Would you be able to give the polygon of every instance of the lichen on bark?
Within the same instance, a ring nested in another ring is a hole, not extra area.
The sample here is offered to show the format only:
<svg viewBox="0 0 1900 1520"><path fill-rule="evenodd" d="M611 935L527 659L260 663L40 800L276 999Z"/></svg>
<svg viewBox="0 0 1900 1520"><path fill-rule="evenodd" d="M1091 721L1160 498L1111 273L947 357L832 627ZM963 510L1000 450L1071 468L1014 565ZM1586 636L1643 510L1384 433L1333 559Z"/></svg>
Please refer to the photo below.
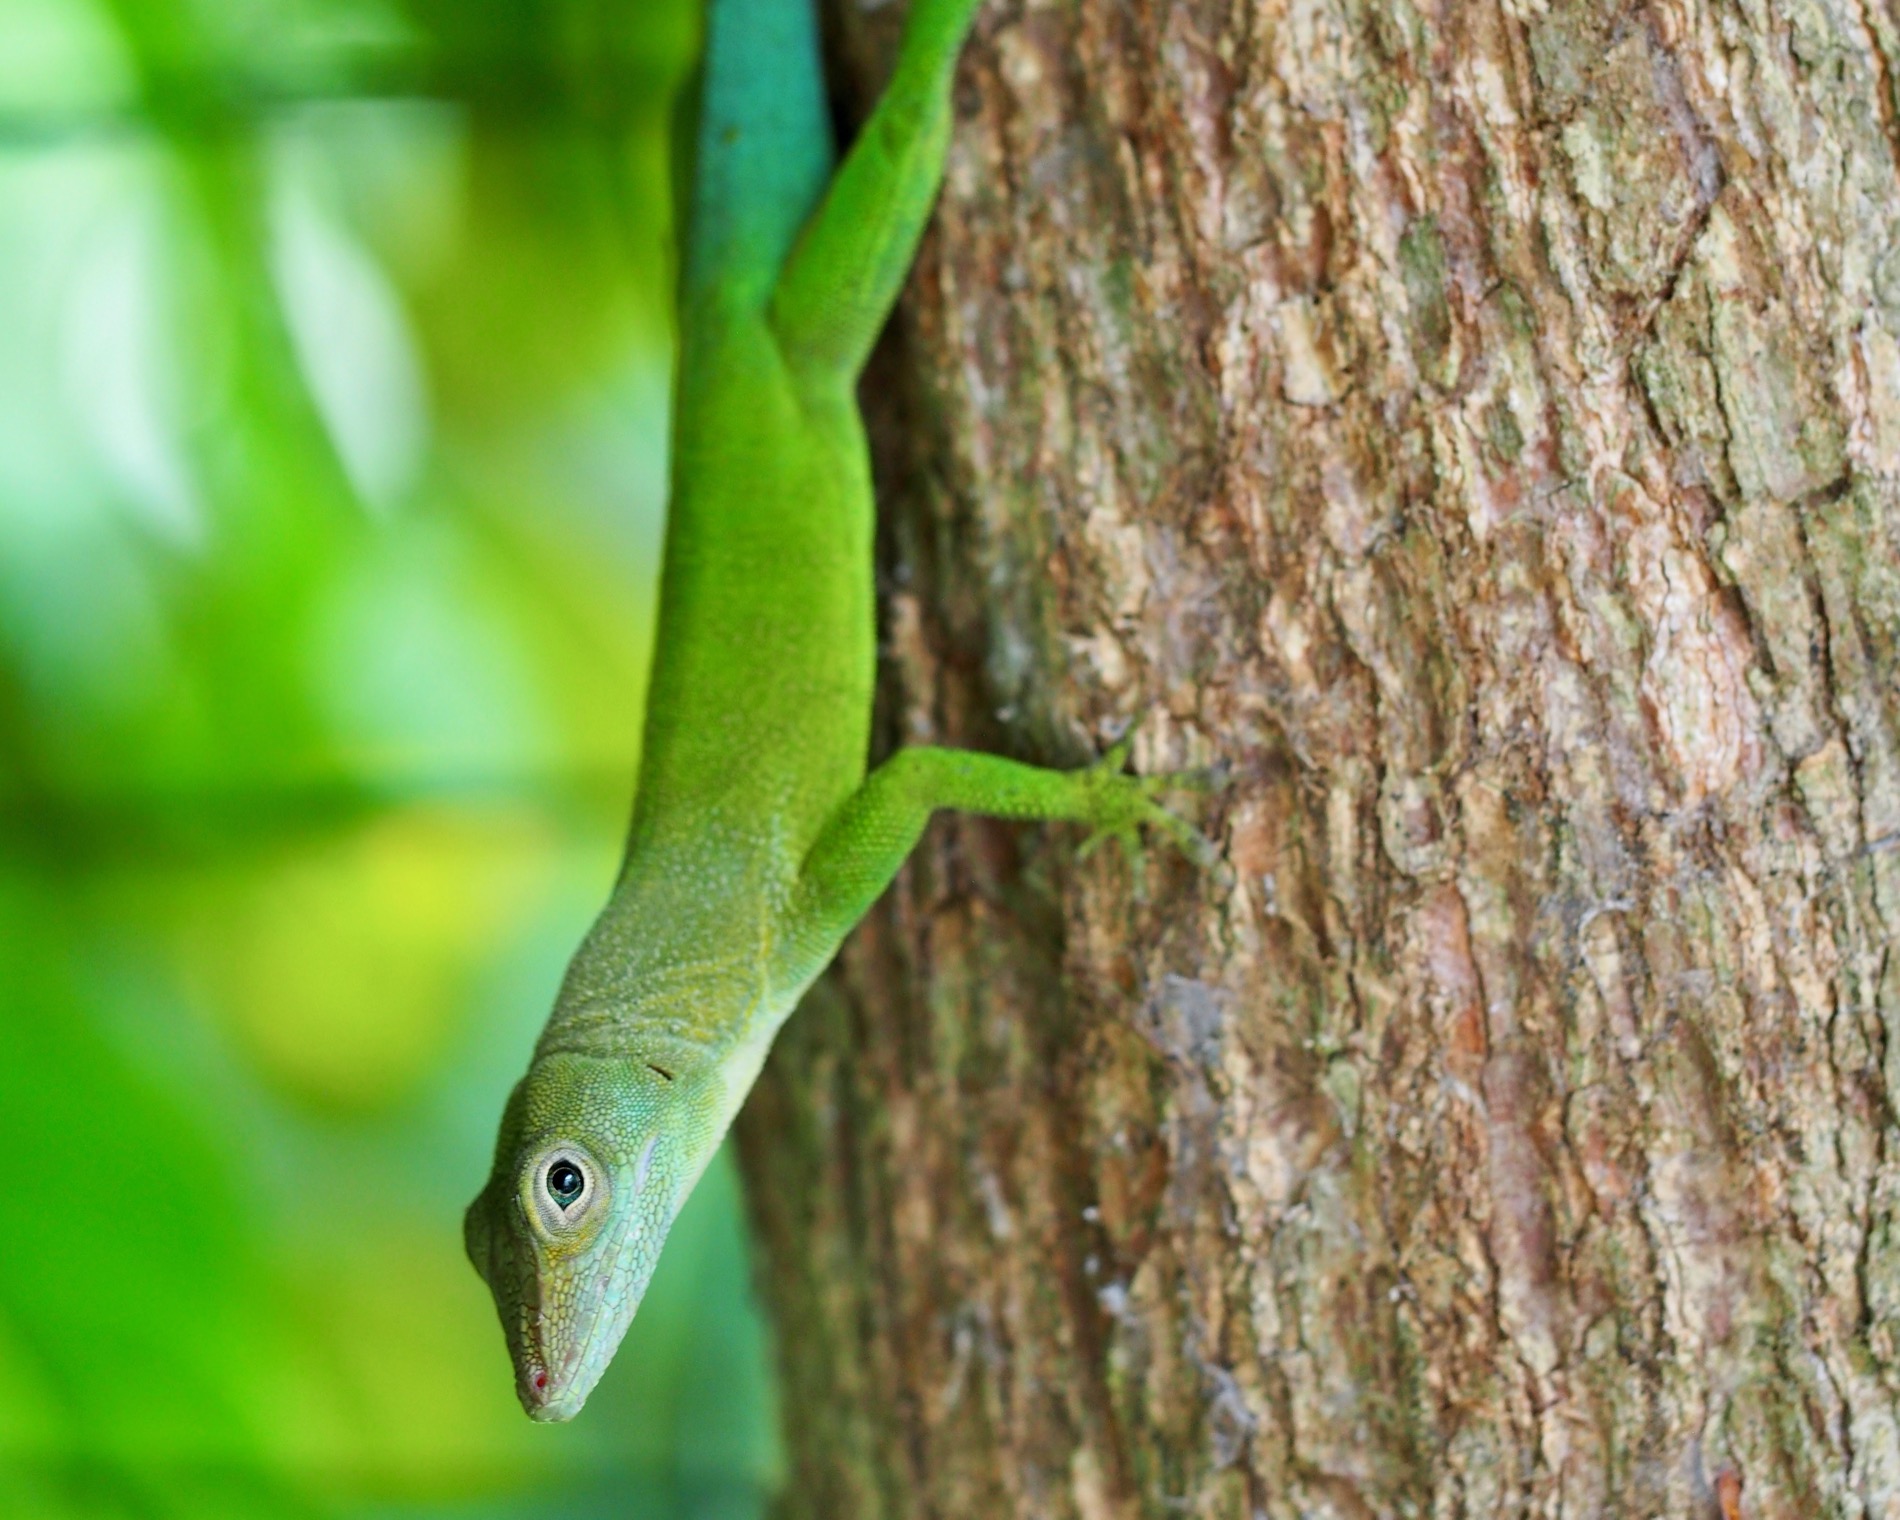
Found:
<svg viewBox="0 0 1900 1520"><path fill-rule="evenodd" d="M1882 1516L1900 1511L1900 956L1900 100L1900 19L1854 0L1367 4L1360 0L996 0L966 55L944 202L868 395L885 497L886 740L973 743L1059 764L1086 760L1135 719L1141 769L1216 768L1202 817L1222 864L1075 856L1061 833L947 818L783 1038L740 1131L786 1369L794 1516ZM897 7L837 7L835 51L846 100L863 103L889 63Z"/></svg>

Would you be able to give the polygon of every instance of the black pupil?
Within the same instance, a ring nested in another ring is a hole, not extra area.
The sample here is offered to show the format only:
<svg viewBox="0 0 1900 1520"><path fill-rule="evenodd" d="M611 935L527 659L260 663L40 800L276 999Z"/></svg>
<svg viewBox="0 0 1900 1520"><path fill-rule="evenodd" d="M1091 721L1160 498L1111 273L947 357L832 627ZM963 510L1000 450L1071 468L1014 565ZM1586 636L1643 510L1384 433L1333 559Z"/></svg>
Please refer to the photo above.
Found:
<svg viewBox="0 0 1900 1520"><path fill-rule="evenodd" d="M570 1161L557 1161L549 1170L547 1177L548 1191L563 1208L570 1206L580 1195L584 1186L584 1177L579 1168Z"/></svg>

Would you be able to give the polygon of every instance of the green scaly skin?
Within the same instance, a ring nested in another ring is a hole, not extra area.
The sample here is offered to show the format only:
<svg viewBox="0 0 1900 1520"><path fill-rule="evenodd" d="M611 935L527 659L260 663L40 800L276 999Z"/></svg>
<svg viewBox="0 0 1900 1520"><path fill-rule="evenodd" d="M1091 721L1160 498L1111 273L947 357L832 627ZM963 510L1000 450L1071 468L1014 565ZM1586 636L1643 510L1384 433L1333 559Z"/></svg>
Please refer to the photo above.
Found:
<svg viewBox="0 0 1900 1520"><path fill-rule="evenodd" d="M490 1179L465 1216L467 1250L496 1300L524 1409L538 1421L572 1418L606 1368L643 1296L669 1228L751 1087L779 1025L901 865L936 808L1011 818L1081 820L1099 837L1133 838L1140 824L1158 824L1191 851L1199 838L1152 799L1158 783L1120 774L1125 746L1091 769L1066 774L954 749L909 748L865 776L875 664L870 467L854 383L903 282L943 174L954 64L980 0L913 0L894 76L853 150L834 174L811 0L710 0L684 276L673 473L656 654L635 812L624 864L610 901L574 957L527 1074L506 1104Z"/></svg>

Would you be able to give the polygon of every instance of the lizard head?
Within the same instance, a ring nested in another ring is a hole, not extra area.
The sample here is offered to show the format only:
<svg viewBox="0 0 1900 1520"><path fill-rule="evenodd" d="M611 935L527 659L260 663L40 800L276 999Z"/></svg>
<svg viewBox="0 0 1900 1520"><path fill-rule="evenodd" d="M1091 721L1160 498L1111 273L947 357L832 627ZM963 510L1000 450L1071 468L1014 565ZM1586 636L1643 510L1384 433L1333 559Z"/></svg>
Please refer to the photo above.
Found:
<svg viewBox="0 0 1900 1520"><path fill-rule="evenodd" d="M493 1294L514 1366L518 1397L529 1416L540 1421L564 1421L577 1414L614 1354L649 1284L660 1250L679 1209L718 1141L717 1100L706 1079L673 1074L643 1061L561 1053L541 1057L516 1087L504 1111L491 1177L465 1214L467 1254Z"/></svg>

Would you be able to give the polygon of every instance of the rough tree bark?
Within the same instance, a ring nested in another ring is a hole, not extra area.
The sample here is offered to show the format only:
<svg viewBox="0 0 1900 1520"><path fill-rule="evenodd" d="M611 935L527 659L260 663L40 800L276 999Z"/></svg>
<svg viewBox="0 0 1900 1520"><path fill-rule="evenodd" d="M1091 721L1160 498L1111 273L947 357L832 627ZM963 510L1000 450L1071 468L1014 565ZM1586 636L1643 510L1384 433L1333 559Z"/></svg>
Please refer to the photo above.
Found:
<svg viewBox="0 0 1900 1520"><path fill-rule="evenodd" d="M1224 766L1202 816L1224 865L1204 874L1156 850L1140 868L1034 829L946 819L783 1039L741 1132L784 1364L795 1517L1787 1516L1900 1514L1900 955L1900 179L1900 17L1889 0L996 0L963 63L950 182L872 396L887 502L888 738L978 743L1044 761L1082 762L1139 715L1138 767ZM836 47L848 100L863 102L889 59L899 8L839 6Z"/></svg>

